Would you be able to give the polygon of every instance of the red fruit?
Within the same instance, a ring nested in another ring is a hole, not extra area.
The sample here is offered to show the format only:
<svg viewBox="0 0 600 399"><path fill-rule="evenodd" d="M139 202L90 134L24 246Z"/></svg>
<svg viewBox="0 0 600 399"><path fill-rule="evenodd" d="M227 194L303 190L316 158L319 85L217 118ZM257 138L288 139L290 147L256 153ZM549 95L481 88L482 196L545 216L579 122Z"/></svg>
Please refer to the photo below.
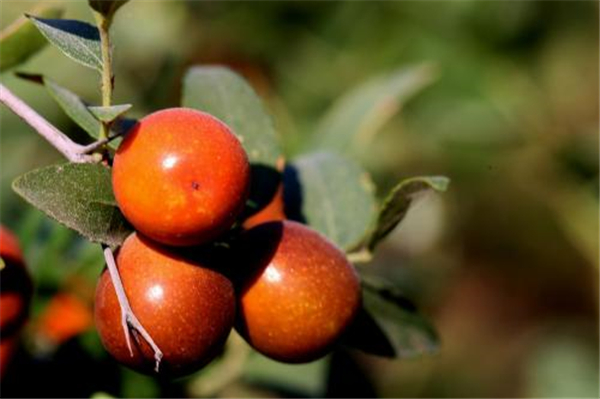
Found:
<svg viewBox="0 0 600 399"><path fill-rule="evenodd" d="M28 309L32 294L32 283L24 262L23 256L17 240L10 231L0 225L0 256L3 262L0 266L0 334L3 339L17 332L22 326L26 320L28 313Z"/></svg>
<svg viewBox="0 0 600 399"><path fill-rule="evenodd" d="M242 238L241 259L252 271L242 285L239 301L237 329L254 348L265 355L280 361L294 363L313 361L327 353L353 319L360 305L360 283L354 267L348 262L344 254L320 234L301 224L290 221L265 223L247 232Z"/></svg>
<svg viewBox="0 0 600 399"><path fill-rule="evenodd" d="M33 290L31 280L25 266L22 253L17 240L9 230L0 225L0 256L3 260L0 264L0 376L3 375L17 345L18 335L28 316L28 310Z"/></svg>
<svg viewBox="0 0 600 399"><path fill-rule="evenodd" d="M17 348L18 344L18 336L15 335L7 338L3 338L0 342L0 378L2 378L6 372L6 370Z"/></svg>
<svg viewBox="0 0 600 399"><path fill-rule="evenodd" d="M247 157L239 141L226 125L209 114L185 108L174 108L156 112L143 118L128 134L119 148L114 158L112 181L117 202L125 216L137 230L148 237L165 244L180 246L200 244L213 239L230 228L245 205L249 189L250 169Z"/></svg>
<svg viewBox="0 0 600 399"><path fill-rule="evenodd" d="M6 261L8 260L16 263L23 264L23 255L18 242L17 238L7 229L3 226L0 225L0 255Z"/></svg>
<svg viewBox="0 0 600 399"><path fill-rule="evenodd" d="M185 258L136 234L131 234L120 249L116 260L126 294L134 313L165 355L160 366L161 374L176 376L193 372L213 359L220 351L231 329L235 316L235 297L232 283L219 272L210 268L214 260L207 256L200 259ZM130 356L121 324L121 313L116 294L109 273L105 270L100 279L96 290L95 309L95 320L100 337L107 350L120 362L141 372L152 373L154 366L154 353L141 336L138 344L132 335L134 356Z"/></svg>
<svg viewBox="0 0 600 399"><path fill-rule="evenodd" d="M93 326L93 314L91 305L85 302L74 294L67 292L60 292L54 295L37 322L36 326L39 334L54 344L59 345L75 336L84 332Z"/></svg>
<svg viewBox="0 0 600 399"><path fill-rule="evenodd" d="M246 229L250 229L260 224L261 224L273 221L280 221L286 219L284 208L283 185L281 182L273 198L265 207L255 214L249 217L244 221L243 226Z"/></svg>
<svg viewBox="0 0 600 399"><path fill-rule="evenodd" d="M12 291L14 292L2 292L0 295L0 304L1 308L0 317L0 330L4 336L11 325L18 328L22 324L23 320L21 320L27 313L26 301L22 292Z"/></svg>

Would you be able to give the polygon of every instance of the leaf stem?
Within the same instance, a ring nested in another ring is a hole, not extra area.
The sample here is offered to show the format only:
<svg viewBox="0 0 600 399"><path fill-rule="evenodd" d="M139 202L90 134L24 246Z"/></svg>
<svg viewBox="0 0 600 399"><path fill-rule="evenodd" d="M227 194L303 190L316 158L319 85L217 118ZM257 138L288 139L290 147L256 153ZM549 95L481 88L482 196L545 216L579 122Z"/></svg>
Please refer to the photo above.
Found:
<svg viewBox="0 0 600 399"><path fill-rule="evenodd" d="M10 110L18 116L49 142L55 148L70 161L79 163L88 162L95 162L96 158L91 155L86 155L85 147L74 142L39 114L2 84L0 82L0 102L7 106Z"/></svg>
<svg viewBox="0 0 600 399"><path fill-rule="evenodd" d="M154 352L155 364L155 370L158 374L161 361L163 357L163 353L143 326L136 317L130 305L124 289L123 285L114 257L112 250L108 247L103 247L103 252L111 279L114 287L121 310L122 319L122 327L124 331L126 342L130 353L133 358L134 355L131 342L130 328L133 333L139 333L142 337L150 346ZM139 338L135 335L136 340Z"/></svg>

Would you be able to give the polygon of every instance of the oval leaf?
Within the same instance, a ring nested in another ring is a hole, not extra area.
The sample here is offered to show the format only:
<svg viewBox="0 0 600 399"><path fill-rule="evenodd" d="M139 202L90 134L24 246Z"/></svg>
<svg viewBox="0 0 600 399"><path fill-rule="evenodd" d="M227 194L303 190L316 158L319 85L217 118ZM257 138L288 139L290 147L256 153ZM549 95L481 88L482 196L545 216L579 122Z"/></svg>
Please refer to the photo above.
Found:
<svg viewBox="0 0 600 399"><path fill-rule="evenodd" d="M23 16L16 20L10 25L0 32L0 71L4 71L10 68L21 64L45 46L47 42L33 24L33 23ZM45 18L57 18L61 16L63 12L63 8L43 6L36 9L35 13Z"/></svg>
<svg viewBox="0 0 600 399"><path fill-rule="evenodd" d="M42 76L42 82L52 97L69 117L79 126L92 137L97 138L99 134L101 125L99 122L89 110L84 102L79 96L48 78Z"/></svg>
<svg viewBox="0 0 600 399"><path fill-rule="evenodd" d="M404 218L413 201L422 195L432 191L436 191L441 192L446 191L450 181L447 177L439 176L433 176L431 177L417 177L404 180L394 187L387 196L382 205L375 228L368 239L367 248L371 253L375 249L376 245L390 233Z"/></svg>
<svg viewBox="0 0 600 399"><path fill-rule="evenodd" d="M428 320L420 314L412 303L395 290L382 286L372 286L368 284L363 284L362 296L363 300L363 307L358 316L345 334L343 341L344 344L374 355L397 358L410 358L426 354L435 353L439 347L439 338L434 328Z"/></svg>
<svg viewBox="0 0 600 399"><path fill-rule="evenodd" d="M281 155L281 151L278 139L271 118L267 113L260 100L250 85L239 75L227 68L218 66L192 67L187 73L184 79L183 96L182 105L204 111L218 118L228 125L238 137L242 143L251 162L275 167L277 162Z"/></svg>
<svg viewBox="0 0 600 399"><path fill-rule="evenodd" d="M242 144L247 154L252 167L252 180L250 194L249 206L253 213L267 204L276 192L280 179L280 165L282 161L282 154L279 141L271 118L266 111L260 99L249 84L239 75L227 68L218 66L192 67L186 74L184 79L182 105L206 112L220 119L231 128Z"/></svg>
<svg viewBox="0 0 600 399"><path fill-rule="evenodd" d="M356 155L364 151L364 147L369 144L376 133L402 106L407 100L432 82L435 75L434 70L430 65L425 64L398 69L388 75L377 77L353 89L338 100L325 115L317 127L311 147L333 149L342 153Z"/></svg>
<svg viewBox="0 0 600 399"><path fill-rule="evenodd" d="M98 106L93 106L87 107L94 117L98 120L105 123L110 123L112 122L127 112L132 106L131 104L125 104L121 105L115 105L106 107Z"/></svg>
<svg viewBox="0 0 600 399"><path fill-rule="evenodd" d="M18 177L13 183L13 189L29 203L39 209L58 222L78 232L91 241L114 246L120 245L125 238L133 231L121 213L116 203L112 190L110 169L98 164L90 164L68 163L35 170Z"/></svg>
<svg viewBox="0 0 600 399"><path fill-rule="evenodd" d="M375 319L363 306L359 310L352 323L347 329L341 339L341 343L346 346L360 350L373 355L391 358L396 357L396 349L393 343L384 330L379 325Z"/></svg>
<svg viewBox="0 0 600 399"><path fill-rule="evenodd" d="M284 196L286 207L286 212L290 218L306 223L326 236L341 248L346 249L350 248L366 235L371 227L375 214L376 208L372 182L369 175L357 164L335 153L323 152L317 152L300 157L286 167L284 174Z"/></svg>
<svg viewBox="0 0 600 399"><path fill-rule="evenodd" d="M33 16L28 16L35 25L46 38L51 43L61 50L68 57L81 64L101 72L103 64L102 59L99 32L97 28L87 23L75 20L38 18Z"/></svg>

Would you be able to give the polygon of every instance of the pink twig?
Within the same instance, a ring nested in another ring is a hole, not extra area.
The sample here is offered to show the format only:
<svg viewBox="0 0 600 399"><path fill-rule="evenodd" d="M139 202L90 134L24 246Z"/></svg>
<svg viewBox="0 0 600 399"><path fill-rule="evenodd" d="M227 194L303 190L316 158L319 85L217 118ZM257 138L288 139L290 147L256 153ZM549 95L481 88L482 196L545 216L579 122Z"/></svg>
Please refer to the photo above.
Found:
<svg viewBox="0 0 600 399"><path fill-rule="evenodd" d="M115 289L122 313L122 324L128 348L133 358L130 329L140 334L145 341L150 345L154 352L155 364L155 371L158 373L163 354L152 338L139 321L132 310L126 295L117 267L112 250L108 246L103 250L109 273Z"/></svg>
<svg viewBox="0 0 600 399"><path fill-rule="evenodd" d="M40 115L27 104L18 97L2 84L0 82L0 102L4 104L14 113L22 119L70 161L79 163L88 162L97 162L97 158L88 154L91 148L95 149L94 144L87 146L83 146L74 142Z"/></svg>

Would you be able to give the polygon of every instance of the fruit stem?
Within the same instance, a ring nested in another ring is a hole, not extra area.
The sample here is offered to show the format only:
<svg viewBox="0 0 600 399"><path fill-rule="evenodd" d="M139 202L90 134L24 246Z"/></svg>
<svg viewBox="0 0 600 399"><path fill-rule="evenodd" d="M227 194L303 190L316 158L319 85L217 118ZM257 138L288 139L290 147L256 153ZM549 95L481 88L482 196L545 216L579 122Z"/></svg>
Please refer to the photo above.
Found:
<svg viewBox="0 0 600 399"><path fill-rule="evenodd" d="M6 87L0 83L0 102L7 106L10 110L24 121L70 161L78 163L91 162L97 162L96 157L87 154L86 147L78 144L74 142L49 122L40 115L27 104L13 93Z"/></svg>
<svg viewBox="0 0 600 399"><path fill-rule="evenodd" d="M130 305L126 295L118 269L111 248L103 246L103 251L109 272L117 297L121 310L122 320L122 324L128 348L132 357L134 356L131 343L130 329L135 334L140 334L154 352L155 364L155 372L159 372L160 363L163 357L163 353L154 341L151 336L139 321L135 315ZM133 335L138 343L139 343L137 335Z"/></svg>

